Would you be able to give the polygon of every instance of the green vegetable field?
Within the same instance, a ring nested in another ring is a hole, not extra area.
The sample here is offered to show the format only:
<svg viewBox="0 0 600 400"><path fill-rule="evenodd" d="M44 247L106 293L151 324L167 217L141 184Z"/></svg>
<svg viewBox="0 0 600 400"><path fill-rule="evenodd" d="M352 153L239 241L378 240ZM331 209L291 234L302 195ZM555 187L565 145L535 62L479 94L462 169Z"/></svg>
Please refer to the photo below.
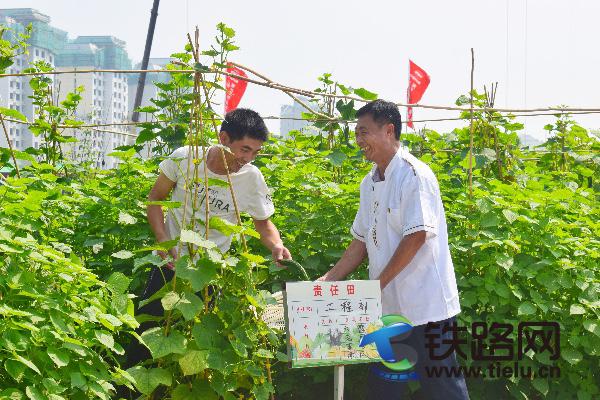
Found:
<svg viewBox="0 0 600 400"><path fill-rule="evenodd" d="M197 262L186 255L176 261L176 279L156 294L167 311L158 326L137 335L136 309L151 267L166 264L153 250L168 250L173 243L157 244L146 219L147 196L158 174L158 163L184 143L197 147L215 140L224 78L210 71L224 69L230 53L236 50L234 30L220 23L212 45L186 47L167 68L189 72L172 73L169 83L157 83L159 94L142 112L141 130L134 144L114 151L121 164L113 170L98 170L89 162L71 162L62 150L81 121L76 118L82 90L76 90L60 103L52 98L48 64L31 64L33 99L38 115L29 128L46 141L43 147L21 151L0 147L0 167L8 171L0 180L0 399L115 399L117 387L133 387L146 398L193 399L314 399L316 393L333 394L333 368L288 369L284 332L268 327L259 315L288 281L317 279L337 261L351 239L349 230L358 206L360 181L370 168L355 143L352 123L361 101L378 98L372 91L342 85L327 73L318 78L316 92L346 95L335 99L315 96L310 102L316 111L304 115L315 127L316 134L294 133L288 140L272 138L255 161L268 182L276 209L273 219L293 257L306 271L289 262L284 269L274 264L251 228L251 221L242 215L242 227L215 220L210 226L237 237L231 251L223 255L204 236L204 229L182 233L182 244L198 246ZM433 169L439 182L448 222L448 234L460 295L459 324L470 329L473 322L517 324L522 321L554 321L560 324L560 359L551 361L546 354L527 353L520 364L538 369L542 364L560 367L560 377L467 379L471 398L544 399L600 399L600 140L576 123L575 116L557 111L554 123L545 126L550 139L536 149L521 148L517 134L525 128L517 117L489 109L483 90L457 95L457 106L467 106L474 95L473 130L471 137L469 110L457 114L456 128L448 132L423 131L402 134L401 141L411 152ZM364 398L366 364L346 367L346 399ZM146 344L153 358L125 370L125 349L137 337ZM13 55L26 49L26 38L19 44L0 39L0 72L10 66ZM17 110L0 108L1 118L26 121ZM366 265L349 278L367 279ZM458 358L464 366L478 365L476 360ZM465 350L472 344L468 332ZM177 207L167 200L162 207Z"/></svg>

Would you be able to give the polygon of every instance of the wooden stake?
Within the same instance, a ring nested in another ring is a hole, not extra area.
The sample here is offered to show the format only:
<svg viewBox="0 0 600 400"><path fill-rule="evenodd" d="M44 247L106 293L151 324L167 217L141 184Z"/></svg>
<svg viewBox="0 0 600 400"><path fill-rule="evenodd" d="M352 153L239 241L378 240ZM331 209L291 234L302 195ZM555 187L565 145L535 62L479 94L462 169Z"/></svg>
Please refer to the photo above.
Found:
<svg viewBox="0 0 600 400"><path fill-rule="evenodd" d="M474 67L474 50L475 49L471 48L471 64L470 87L470 135L469 158L469 169L468 173L469 185L469 194L471 201L473 196L472 181L473 146L473 105Z"/></svg>

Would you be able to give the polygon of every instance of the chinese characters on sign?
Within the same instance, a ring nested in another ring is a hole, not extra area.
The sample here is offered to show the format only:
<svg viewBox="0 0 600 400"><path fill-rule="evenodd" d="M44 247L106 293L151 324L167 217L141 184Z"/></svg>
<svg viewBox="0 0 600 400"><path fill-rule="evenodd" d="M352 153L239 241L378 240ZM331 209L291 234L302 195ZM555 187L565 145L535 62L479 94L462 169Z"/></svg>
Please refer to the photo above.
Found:
<svg viewBox="0 0 600 400"><path fill-rule="evenodd" d="M290 282L286 284L286 318L288 337L288 351L293 367L301 367L378 361L379 357L374 345L359 347L360 337L381 327L381 293L379 281L356 281L320 282Z"/></svg>

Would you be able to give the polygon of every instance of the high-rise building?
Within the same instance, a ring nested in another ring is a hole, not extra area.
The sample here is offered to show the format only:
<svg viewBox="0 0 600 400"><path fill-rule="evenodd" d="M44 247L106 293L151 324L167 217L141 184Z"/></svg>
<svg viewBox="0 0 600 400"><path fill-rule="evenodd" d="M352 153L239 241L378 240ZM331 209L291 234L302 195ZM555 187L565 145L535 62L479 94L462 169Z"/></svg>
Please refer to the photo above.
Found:
<svg viewBox="0 0 600 400"><path fill-rule="evenodd" d="M23 33L27 25L32 24L32 33L29 42L28 54L23 54L16 57L12 66L8 69L7 73L19 73L30 66L34 61L44 61L53 66L57 54L67 40L67 33L49 25L50 18L34 9L26 8L19 8L15 9L0 9L0 23L5 24L14 31ZM9 77L0 79L0 103L18 111L25 115L30 120L34 119L35 107L29 98L33 94L29 82L30 78L24 77ZM38 148L42 138L33 136L26 125L7 121L7 128L14 147L20 150L30 147ZM6 139L3 134L0 145L7 146Z"/></svg>
<svg viewBox="0 0 600 400"><path fill-rule="evenodd" d="M20 9L0 9L0 23L9 26L13 31L24 32L27 25L32 24L32 34L29 40L28 55L17 56L12 67L6 72L19 73L28 68L30 63L39 60L45 61L60 71L113 69L118 70L132 68L125 47L125 42L112 36L80 36L73 40L69 40L66 32L50 26L50 17L30 8ZM126 75L121 73L105 73L101 72L83 73L75 72L53 76L55 97L61 102L69 92L80 86L85 87L76 118L91 124L107 124L127 122L129 112L129 93ZM116 147L129 143L132 138L126 126L117 125L94 129L67 129L64 134L77 137L80 141L65 147L66 152L79 161L91 161L99 168L114 168L118 160L107 155ZM35 115L35 107L29 97L32 93L28 77L0 78L0 104L21 111L31 122ZM43 139L32 134L27 125L9 122L7 126L13 147L20 150L30 147L39 148ZM7 147L6 139L0 135L0 146Z"/></svg>
<svg viewBox="0 0 600 400"><path fill-rule="evenodd" d="M291 105L287 104L282 105L280 111L280 132L281 137L285 138L289 137L290 132L295 131L301 131L307 133L318 133L317 129L310 125L309 121L302 120L302 113L309 112L302 105L295 101ZM306 104L307 104L309 100L305 98L299 98ZM316 111L316 106L312 109Z"/></svg>
<svg viewBox="0 0 600 400"><path fill-rule="evenodd" d="M155 83L166 83L170 81L171 75L167 73L146 73L144 89L140 107L149 106L153 106L154 104L150 102L150 99L158 97L158 92L159 90ZM129 74L128 78L129 94L129 118L131 118L134 108L134 103L138 84L139 74ZM152 70L165 69L166 65L171 62L171 58L150 58L148 64L148 70ZM141 69L141 63L139 63L134 66L135 69ZM143 113L139 119L143 121Z"/></svg>
<svg viewBox="0 0 600 400"><path fill-rule="evenodd" d="M72 72L56 76L56 86L60 88L59 99L64 99L68 93L81 86L85 87L78 111L78 119L90 124L118 124L128 121L128 101L129 93L126 74L114 72L101 72L83 73ZM81 36L68 43L58 55L56 61L56 71L97 70L108 69L119 70L132 68L124 48L126 43L112 36ZM94 129L79 129L74 133L79 141L71 146L71 157L79 161L91 161L99 168L114 168L119 160L108 155L114 148L130 143L130 134L127 126L115 125Z"/></svg>

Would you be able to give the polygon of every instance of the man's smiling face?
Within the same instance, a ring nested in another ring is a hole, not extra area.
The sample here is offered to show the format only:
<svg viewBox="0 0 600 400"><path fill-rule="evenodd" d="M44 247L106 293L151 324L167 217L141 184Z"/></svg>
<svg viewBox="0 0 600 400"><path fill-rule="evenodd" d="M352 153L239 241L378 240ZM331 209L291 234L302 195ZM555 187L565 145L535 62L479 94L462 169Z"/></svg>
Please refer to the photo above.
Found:
<svg viewBox="0 0 600 400"><path fill-rule="evenodd" d="M226 153L228 164L235 166L233 173L238 170L246 164L252 162L256 157L260 150L262 149L263 141L246 136L239 140L231 141L227 132L222 131L220 135L221 143L229 148L232 154L228 154Z"/></svg>
<svg viewBox="0 0 600 400"><path fill-rule="evenodd" d="M394 124L390 123L377 123L369 113L358 118L357 124L355 130L357 144L362 150L366 159L378 164L388 161L390 157L395 151L393 147L395 141Z"/></svg>

